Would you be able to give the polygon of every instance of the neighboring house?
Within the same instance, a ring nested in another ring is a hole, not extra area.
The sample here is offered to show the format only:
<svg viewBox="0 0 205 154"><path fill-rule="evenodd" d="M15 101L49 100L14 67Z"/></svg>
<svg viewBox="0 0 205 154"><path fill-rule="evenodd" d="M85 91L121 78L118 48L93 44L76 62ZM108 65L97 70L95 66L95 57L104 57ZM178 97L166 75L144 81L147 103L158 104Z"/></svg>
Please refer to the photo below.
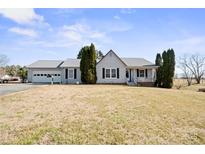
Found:
<svg viewBox="0 0 205 154"><path fill-rule="evenodd" d="M111 49L102 59L98 61L96 66L97 78L97 83L118 84L136 84L144 86L153 86L156 79L156 70L158 67L152 63L142 58L121 58L116 55ZM40 60L31 64L31 65L27 66L28 70L28 81L35 83L48 83L52 81L58 83L77 83L77 82L81 83L80 60L81 59L66 59L65 61L57 60ZM51 77L48 76L53 76Z"/></svg>

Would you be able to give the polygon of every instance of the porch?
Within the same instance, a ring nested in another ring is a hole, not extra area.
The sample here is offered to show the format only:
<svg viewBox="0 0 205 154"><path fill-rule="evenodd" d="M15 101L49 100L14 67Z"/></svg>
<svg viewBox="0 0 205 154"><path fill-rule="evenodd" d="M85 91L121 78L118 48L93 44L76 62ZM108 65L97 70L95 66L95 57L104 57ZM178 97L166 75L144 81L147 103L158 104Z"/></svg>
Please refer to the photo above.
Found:
<svg viewBox="0 0 205 154"><path fill-rule="evenodd" d="M148 85L152 86L156 79L156 68L127 68L126 70L127 84L130 85Z"/></svg>

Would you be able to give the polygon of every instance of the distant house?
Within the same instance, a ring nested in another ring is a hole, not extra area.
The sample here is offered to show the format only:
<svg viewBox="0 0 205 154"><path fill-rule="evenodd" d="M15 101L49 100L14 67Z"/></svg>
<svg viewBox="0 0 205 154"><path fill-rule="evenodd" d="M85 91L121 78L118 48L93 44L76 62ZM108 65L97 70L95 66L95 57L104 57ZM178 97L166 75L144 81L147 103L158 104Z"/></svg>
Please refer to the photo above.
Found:
<svg viewBox="0 0 205 154"><path fill-rule="evenodd" d="M102 59L98 61L96 66L97 76L97 83L114 84L136 84L144 86L153 86L156 79L156 72L157 66L150 62L142 58L120 58L114 51L110 50ZM52 79L54 83L62 83L66 84L79 82L81 83L80 60L81 59L67 59L63 61L61 60L40 60L33 63L27 66L28 70L28 81L35 83L50 83Z"/></svg>

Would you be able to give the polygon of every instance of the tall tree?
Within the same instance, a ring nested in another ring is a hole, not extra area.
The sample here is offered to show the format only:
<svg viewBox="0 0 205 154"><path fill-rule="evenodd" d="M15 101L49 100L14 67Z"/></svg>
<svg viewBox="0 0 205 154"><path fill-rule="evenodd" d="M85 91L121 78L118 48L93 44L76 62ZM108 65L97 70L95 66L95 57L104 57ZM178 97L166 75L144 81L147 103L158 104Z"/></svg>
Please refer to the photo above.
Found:
<svg viewBox="0 0 205 154"><path fill-rule="evenodd" d="M89 68L91 73L90 74L90 80L88 80L90 84L91 83L96 83L96 78L97 80L96 73L96 52L95 47L93 43L91 43L90 50L90 61L89 66L90 64Z"/></svg>
<svg viewBox="0 0 205 154"><path fill-rule="evenodd" d="M84 83L86 83L87 69L88 66L86 65L89 64L85 61L87 61L87 56L89 48L89 46L87 46L83 47L80 51L81 51L81 59L80 63L81 77L81 81Z"/></svg>
<svg viewBox="0 0 205 154"><path fill-rule="evenodd" d="M79 52L77 56L77 59L81 59L82 57L83 47Z"/></svg>
<svg viewBox="0 0 205 154"><path fill-rule="evenodd" d="M168 49L168 50L163 52L162 55L163 63L161 69L161 78L160 76L162 83L162 87L165 88L171 88L173 85L173 80L175 72L175 54L173 49Z"/></svg>
<svg viewBox="0 0 205 154"><path fill-rule="evenodd" d="M165 88L167 87L167 80L169 75L168 72L168 58L167 53L165 50L162 54L163 64L161 68L162 70L161 69L162 74L161 75L162 87Z"/></svg>
<svg viewBox="0 0 205 154"><path fill-rule="evenodd" d="M181 69L183 73L183 77L186 79L187 83L188 87L189 86L192 84L192 80L193 74L187 66L188 64L188 58L185 54L183 57L179 57L178 64L178 68L180 68Z"/></svg>
<svg viewBox="0 0 205 154"><path fill-rule="evenodd" d="M92 84L96 83L97 78L96 75L96 52L94 44L90 44L92 45L84 47L80 50L82 51L81 56L80 68L81 72L81 79L83 83Z"/></svg>
<svg viewBox="0 0 205 154"><path fill-rule="evenodd" d="M191 55L191 56L186 58L181 65L185 67L186 67L186 69L190 71L192 74L198 85L199 83L200 85L201 80L205 74L205 57L201 56L202 55L194 54L196 55Z"/></svg>
<svg viewBox="0 0 205 154"><path fill-rule="evenodd" d="M156 66L159 66L156 72L156 81L155 86L160 87L161 87L162 80L161 75L162 77L162 58L160 53L157 53L155 63Z"/></svg>
<svg viewBox="0 0 205 154"><path fill-rule="evenodd" d="M104 55L101 50L95 50L96 54L96 59L102 59ZM81 49L78 54L77 57L77 59L81 59L82 57L82 51L83 53L82 49Z"/></svg>
<svg viewBox="0 0 205 154"><path fill-rule="evenodd" d="M175 62L176 64L175 59L175 54L173 49L169 49L167 50L168 62L168 73L169 71L168 76L167 88L171 88L173 85L173 80L175 72Z"/></svg>

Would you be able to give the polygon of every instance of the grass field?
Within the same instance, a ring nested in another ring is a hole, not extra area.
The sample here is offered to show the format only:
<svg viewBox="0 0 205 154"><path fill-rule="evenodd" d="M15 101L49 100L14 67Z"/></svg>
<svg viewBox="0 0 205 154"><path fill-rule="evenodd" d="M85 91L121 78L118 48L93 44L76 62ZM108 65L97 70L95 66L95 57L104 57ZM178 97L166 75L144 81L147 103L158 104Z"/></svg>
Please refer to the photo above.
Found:
<svg viewBox="0 0 205 154"><path fill-rule="evenodd" d="M174 83L173 89L188 90L197 91L201 88L205 88L205 80L203 80L202 79L201 84L196 84L196 81L194 80L192 81L192 85L190 86L188 86L187 81L184 79L176 79L175 78Z"/></svg>
<svg viewBox="0 0 205 154"><path fill-rule="evenodd" d="M120 85L53 85L32 89L3 96L0 96L0 144L205 144L205 94L191 90L183 90L135 87L124 86Z"/></svg>

